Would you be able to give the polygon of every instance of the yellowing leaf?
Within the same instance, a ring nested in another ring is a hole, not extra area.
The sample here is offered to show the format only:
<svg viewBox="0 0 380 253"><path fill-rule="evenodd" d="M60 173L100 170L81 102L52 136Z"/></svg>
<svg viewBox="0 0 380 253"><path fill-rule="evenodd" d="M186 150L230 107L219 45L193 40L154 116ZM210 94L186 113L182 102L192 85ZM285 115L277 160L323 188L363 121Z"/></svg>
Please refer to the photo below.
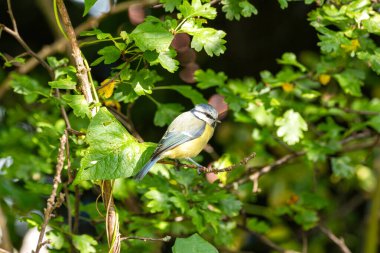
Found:
<svg viewBox="0 0 380 253"><path fill-rule="evenodd" d="M351 41L351 44L342 44L341 47L343 49L347 52L355 52L360 46L360 42L356 39L355 39Z"/></svg>
<svg viewBox="0 0 380 253"><path fill-rule="evenodd" d="M331 80L331 76L327 74L321 74L319 77L319 82L323 85L327 85L330 81Z"/></svg>
<svg viewBox="0 0 380 253"><path fill-rule="evenodd" d="M294 85L290 83L283 83L282 85L282 89L286 92L288 93L294 90Z"/></svg>
<svg viewBox="0 0 380 253"><path fill-rule="evenodd" d="M115 86L115 84L116 82L109 79L105 79L101 84L103 86L104 84L104 87L103 87L98 90L98 94L103 97L106 98L108 98L112 96Z"/></svg>

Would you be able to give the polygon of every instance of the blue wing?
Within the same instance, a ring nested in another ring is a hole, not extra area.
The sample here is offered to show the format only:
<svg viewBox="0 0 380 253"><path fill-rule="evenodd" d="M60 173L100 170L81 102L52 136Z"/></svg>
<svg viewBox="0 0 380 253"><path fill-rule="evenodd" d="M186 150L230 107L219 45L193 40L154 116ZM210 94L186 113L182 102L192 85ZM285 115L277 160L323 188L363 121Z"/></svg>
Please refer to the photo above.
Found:
<svg viewBox="0 0 380 253"><path fill-rule="evenodd" d="M197 118L189 112L185 112L180 115L171 123L166 132L160 141L153 155L153 157L157 156L184 143L192 140L197 138L202 135L204 131L206 126L205 122Z"/></svg>
<svg viewBox="0 0 380 253"><path fill-rule="evenodd" d="M197 118L189 112L185 112L180 115L169 125L168 129L160 141L155 151L150 159L136 175L135 178L136 180L140 180L148 173L151 168L157 161L161 159L161 155L166 151L176 147L186 142L193 140L202 135L204 131L206 126L205 122Z"/></svg>

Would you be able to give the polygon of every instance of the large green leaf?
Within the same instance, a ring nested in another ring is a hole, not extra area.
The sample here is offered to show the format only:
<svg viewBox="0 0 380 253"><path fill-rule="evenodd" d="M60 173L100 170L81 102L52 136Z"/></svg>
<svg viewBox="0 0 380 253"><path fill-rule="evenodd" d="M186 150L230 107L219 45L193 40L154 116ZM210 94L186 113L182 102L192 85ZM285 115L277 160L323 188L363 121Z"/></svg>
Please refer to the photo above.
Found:
<svg viewBox="0 0 380 253"><path fill-rule="evenodd" d="M128 133L125 129L109 111L103 106L91 121L87 133L86 140L89 145L82 160L80 169L75 180L77 182L85 180L113 179L125 177L129 177L136 172L147 162L154 150L154 145L150 143L138 143L136 139Z"/></svg>
<svg viewBox="0 0 380 253"><path fill-rule="evenodd" d="M197 234L193 234L193 235L187 238L177 238L175 243L172 249L173 253L217 253L218 251L216 248Z"/></svg>
<svg viewBox="0 0 380 253"><path fill-rule="evenodd" d="M143 51L150 50L159 52L163 52L168 51L170 45L174 37L164 25L162 21L152 16L146 18L145 22L139 25L135 28L131 34L131 38L135 41L136 45Z"/></svg>

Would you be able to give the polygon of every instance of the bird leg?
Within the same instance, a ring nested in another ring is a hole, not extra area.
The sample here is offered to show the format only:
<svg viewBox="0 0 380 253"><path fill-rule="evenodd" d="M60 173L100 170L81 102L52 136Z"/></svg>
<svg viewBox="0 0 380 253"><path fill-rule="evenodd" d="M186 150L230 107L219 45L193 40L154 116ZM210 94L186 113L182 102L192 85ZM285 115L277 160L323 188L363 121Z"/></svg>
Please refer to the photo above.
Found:
<svg viewBox="0 0 380 253"><path fill-rule="evenodd" d="M188 161L196 165L197 167L197 171L199 176L201 173L200 169L205 167L196 162L192 159L190 158L186 158Z"/></svg>

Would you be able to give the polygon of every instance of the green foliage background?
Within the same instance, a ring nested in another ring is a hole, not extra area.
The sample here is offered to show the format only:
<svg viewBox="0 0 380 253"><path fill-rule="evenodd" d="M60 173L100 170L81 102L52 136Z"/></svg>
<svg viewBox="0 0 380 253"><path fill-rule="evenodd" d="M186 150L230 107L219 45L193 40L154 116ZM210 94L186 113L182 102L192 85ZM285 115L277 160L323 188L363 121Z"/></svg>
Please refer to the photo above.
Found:
<svg viewBox="0 0 380 253"><path fill-rule="evenodd" d="M40 68L27 74L19 73L16 69L29 57L1 48L2 68L0 74L3 84L8 81L12 89L1 98L0 117L0 205L8 221L8 228L14 247L20 247L22 236L15 231L15 221L24 221L30 226L41 226L42 217L35 212L43 210L51 191L60 138L66 127L58 106L63 105L69 116L71 127L85 135L69 134L71 168L76 172L74 182L69 182L70 176L66 165L60 190L67 193L66 200L49 224L52 230L47 236L52 242L52 251L107 252L104 220L100 214L105 212L104 207L96 204L100 180L115 179L114 192L122 235L129 236L186 238L168 242L123 241L121 252L269 252L283 249L312 252L336 252L340 249L323 233L325 226L344 241L353 252L377 253L380 198L379 172L380 92L380 39L380 4L371 0L290 2L278 0L279 7L286 13L288 5L308 5L307 20L318 38L316 51L297 54L285 51L275 60L278 72L261 69L257 77L228 77L232 70L219 65L217 70L207 63L194 73L195 84L186 84L177 77L181 67L171 44L176 34L186 33L191 37L190 47L199 53L200 59L215 58L230 50L225 31L211 21L217 18L227 22L236 22L260 14L253 1L241 0L203 1L161 0L162 8L154 10L151 5L145 6L148 14L143 23L133 27L129 22L110 19L98 28L80 33L81 47L92 68L93 84L100 99L94 104L88 104L79 88L75 68L68 59L70 54L48 56L47 61L55 75L54 81ZM218 180L212 183L194 170L158 163L141 183L130 179L148 159L155 146L151 141L142 143L123 126L135 122L137 131L147 141L157 140L174 117L196 104L205 102L213 94L222 94L229 108L228 116L218 128L211 143L218 156L203 152L197 160L204 164L213 163L215 168L223 168L238 163L254 151L258 155L245 166L239 166L231 172L218 174ZM75 231L68 220L75 216L75 199L80 192L79 230ZM250 176L268 166L271 170L258 179L258 187ZM105 107L121 108L119 115L127 114L122 121ZM85 14L96 1L88 0L85 4ZM263 238L272 241L278 248L268 245ZM59 89L63 95L56 98L54 89ZM95 116L91 116L92 108L100 108ZM5 36L1 40L13 39Z"/></svg>

